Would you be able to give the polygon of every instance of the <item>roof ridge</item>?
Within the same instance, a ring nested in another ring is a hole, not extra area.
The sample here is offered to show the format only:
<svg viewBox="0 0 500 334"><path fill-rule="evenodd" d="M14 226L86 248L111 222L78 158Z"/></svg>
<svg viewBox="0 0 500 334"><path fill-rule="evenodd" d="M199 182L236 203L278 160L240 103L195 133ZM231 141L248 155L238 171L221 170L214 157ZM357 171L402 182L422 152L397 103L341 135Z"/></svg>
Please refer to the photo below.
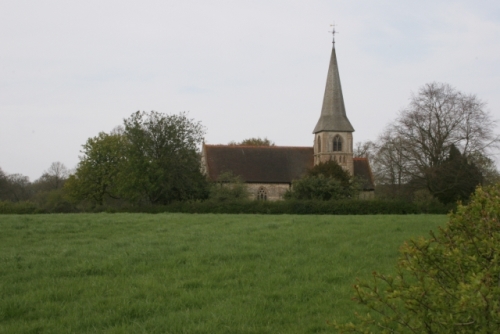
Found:
<svg viewBox="0 0 500 334"><path fill-rule="evenodd" d="M263 148L267 149L282 148L290 148L307 149L311 149L314 147L310 146L276 146L278 145L273 146L269 146L261 145L263 146L249 145L237 145L217 144L204 144L205 146L220 147L226 147L243 148L241 147L248 148Z"/></svg>

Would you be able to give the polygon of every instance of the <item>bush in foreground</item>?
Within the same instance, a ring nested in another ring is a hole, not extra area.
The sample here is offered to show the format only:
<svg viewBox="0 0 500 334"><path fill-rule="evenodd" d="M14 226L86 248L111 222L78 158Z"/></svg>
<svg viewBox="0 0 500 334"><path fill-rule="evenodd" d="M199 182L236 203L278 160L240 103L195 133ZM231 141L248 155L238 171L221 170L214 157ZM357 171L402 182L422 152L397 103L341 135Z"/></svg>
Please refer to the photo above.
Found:
<svg viewBox="0 0 500 334"><path fill-rule="evenodd" d="M358 324L334 324L341 332L360 333L500 333L500 184L493 187L484 189L478 188L467 206L459 205L456 213L450 215L449 223L436 234L432 233L430 239L411 240L403 245L395 277L374 272L372 283L358 282L355 286L357 302L368 307L372 311L367 316L357 315L360 321Z"/></svg>

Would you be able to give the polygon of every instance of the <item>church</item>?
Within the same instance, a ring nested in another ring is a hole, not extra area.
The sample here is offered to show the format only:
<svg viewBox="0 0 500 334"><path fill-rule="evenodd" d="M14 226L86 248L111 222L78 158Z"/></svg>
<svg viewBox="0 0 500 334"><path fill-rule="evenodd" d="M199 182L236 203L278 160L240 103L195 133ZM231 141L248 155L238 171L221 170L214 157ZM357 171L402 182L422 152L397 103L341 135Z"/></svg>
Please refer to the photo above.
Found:
<svg viewBox="0 0 500 334"><path fill-rule="evenodd" d="M361 198L372 198L374 194L374 182L368 158L353 158L353 135L354 129L347 117L341 86L334 41L331 55L321 113L318 121L313 131L314 137L313 147L259 146L211 145L203 144L202 151L202 168L210 180L215 181L223 172L230 172L240 177L246 183L252 198L263 200L280 200L292 184L292 181L300 178L311 168L319 163L334 160L356 177L362 180L362 187Z"/></svg>

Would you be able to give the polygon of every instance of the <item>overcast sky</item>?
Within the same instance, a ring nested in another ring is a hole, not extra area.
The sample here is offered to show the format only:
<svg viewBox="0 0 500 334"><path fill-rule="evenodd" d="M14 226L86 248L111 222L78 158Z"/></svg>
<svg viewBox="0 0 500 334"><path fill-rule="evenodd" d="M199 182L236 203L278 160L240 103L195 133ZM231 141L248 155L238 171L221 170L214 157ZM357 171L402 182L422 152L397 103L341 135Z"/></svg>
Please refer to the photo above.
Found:
<svg viewBox="0 0 500 334"><path fill-rule="evenodd" d="M35 180L56 160L73 169L78 162L82 143L102 131L108 132L137 110L156 111L171 114L186 111L207 128L206 142L212 144L241 140L250 137L268 137L278 145L293 146L312 146L312 131L319 117L331 49L330 23L336 23L336 48L347 114L355 129L354 142L374 139L408 102L410 95L426 83L434 81L448 83L465 93L473 93L486 102L494 119L500 118L500 0L453 1L447 0L396 1L284 0L184 0L132 1L128 0L46 1L2 0L0 5L0 167L7 173L21 173Z"/></svg>

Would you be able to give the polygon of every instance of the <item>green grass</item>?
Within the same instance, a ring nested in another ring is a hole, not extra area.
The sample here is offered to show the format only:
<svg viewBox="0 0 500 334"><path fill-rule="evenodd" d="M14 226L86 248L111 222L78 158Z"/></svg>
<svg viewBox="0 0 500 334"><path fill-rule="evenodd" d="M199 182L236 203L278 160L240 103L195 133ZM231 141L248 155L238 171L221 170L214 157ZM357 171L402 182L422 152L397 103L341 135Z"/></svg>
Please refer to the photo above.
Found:
<svg viewBox="0 0 500 334"><path fill-rule="evenodd" d="M428 236L428 231L444 224L448 218L442 215L374 216L314 216L147 214L58 214L52 215L0 215L0 333L261 333L323 333L334 332L327 322L353 320L353 312L360 309L350 299L353 293L351 286L356 277L369 278L372 271L393 272L399 246L409 237Z"/></svg>

